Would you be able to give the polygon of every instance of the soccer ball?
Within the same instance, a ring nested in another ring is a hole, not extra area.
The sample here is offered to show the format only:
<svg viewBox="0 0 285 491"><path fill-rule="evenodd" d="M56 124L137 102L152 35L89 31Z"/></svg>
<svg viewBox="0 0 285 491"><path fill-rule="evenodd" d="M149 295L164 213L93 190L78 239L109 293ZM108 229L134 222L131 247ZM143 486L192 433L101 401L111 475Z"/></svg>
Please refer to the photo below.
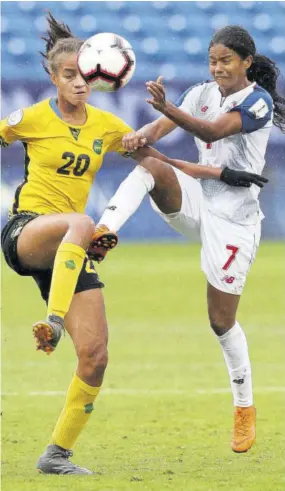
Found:
<svg viewBox="0 0 285 491"><path fill-rule="evenodd" d="M82 46L79 52L77 61L79 70L85 81L96 91L113 92L126 85L130 80L134 74L136 62L135 55L129 42L121 36L111 33L101 33L93 36L86 40Z"/></svg>

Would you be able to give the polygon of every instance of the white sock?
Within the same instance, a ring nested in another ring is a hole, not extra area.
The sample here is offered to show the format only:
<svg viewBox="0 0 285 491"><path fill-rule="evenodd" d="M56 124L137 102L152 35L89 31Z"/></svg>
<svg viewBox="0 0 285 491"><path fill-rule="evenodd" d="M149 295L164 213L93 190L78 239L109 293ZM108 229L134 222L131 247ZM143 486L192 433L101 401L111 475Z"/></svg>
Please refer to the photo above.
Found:
<svg viewBox="0 0 285 491"><path fill-rule="evenodd" d="M140 205L144 197L154 188L155 184L154 178L150 172L138 164L135 168L121 184L117 191L111 199L101 218L98 225L106 225L109 229L117 232L129 218L133 215Z"/></svg>
<svg viewBox="0 0 285 491"><path fill-rule="evenodd" d="M246 337L238 322L236 322L234 326L226 333L218 338L222 348L224 357L229 374L234 403L235 406L246 407L253 405L252 377L251 376L251 366L248 351L248 347Z"/></svg>

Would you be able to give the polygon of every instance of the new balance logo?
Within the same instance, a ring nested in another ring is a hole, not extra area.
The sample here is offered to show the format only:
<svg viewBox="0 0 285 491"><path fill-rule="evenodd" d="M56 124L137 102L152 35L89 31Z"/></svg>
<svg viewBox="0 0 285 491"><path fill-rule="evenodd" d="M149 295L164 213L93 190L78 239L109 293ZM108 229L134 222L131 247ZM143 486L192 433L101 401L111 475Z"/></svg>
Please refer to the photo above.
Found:
<svg viewBox="0 0 285 491"><path fill-rule="evenodd" d="M226 275L226 277L225 275L222 279L223 282L224 280L227 284L231 284L235 281L235 277Z"/></svg>
<svg viewBox="0 0 285 491"><path fill-rule="evenodd" d="M109 206L105 209L108 209L112 211L115 211L117 208L117 206Z"/></svg>
<svg viewBox="0 0 285 491"><path fill-rule="evenodd" d="M237 378L233 380L233 383L235 383L239 385L242 385L244 382L244 378L237 377Z"/></svg>

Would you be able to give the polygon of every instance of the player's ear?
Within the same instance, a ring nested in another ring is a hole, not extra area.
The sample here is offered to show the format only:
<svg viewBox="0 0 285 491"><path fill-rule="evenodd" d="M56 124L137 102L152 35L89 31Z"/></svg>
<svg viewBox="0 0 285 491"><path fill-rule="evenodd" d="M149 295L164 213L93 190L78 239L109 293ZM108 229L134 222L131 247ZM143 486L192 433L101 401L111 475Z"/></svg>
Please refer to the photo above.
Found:
<svg viewBox="0 0 285 491"><path fill-rule="evenodd" d="M57 82L57 78L56 74L52 73L50 74L50 78L53 84L57 86L58 85Z"/></svg>
<svg viewBox="0 0 285 491"><path fill-rule="evenodd" d="M246 70L252 65L253 61L253 58L250 54L248 57L243 60L243 63Z"/></svg>

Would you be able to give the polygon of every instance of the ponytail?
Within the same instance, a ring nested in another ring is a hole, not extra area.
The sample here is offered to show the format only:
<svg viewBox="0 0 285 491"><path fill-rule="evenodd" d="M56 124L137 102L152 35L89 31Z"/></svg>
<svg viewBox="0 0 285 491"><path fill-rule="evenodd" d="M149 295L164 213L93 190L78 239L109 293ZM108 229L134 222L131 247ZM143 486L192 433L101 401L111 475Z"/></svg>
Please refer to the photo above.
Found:
<svg viewBox="0 0 285 491"><path fill-rule="evenodd" d="M49 26L47 30L47 37L42 37L46 44L45 52L40 52L44 59L42 63L45 70L48 74L55 73L57 72L57 65L55 62L55 57L60 54L64 52L69 53L78 52L83 43L80 39L76 38L72 33L70 29L66 24L58 22L50 12L49 12L47 16L47 21Z"/></svg>
<svg viewBox="0 0 285 491"><path fill-rule="evenodd" d="M278 94L276 87L277 85L277 80L280 74L280 70L276 65L274 61L265 56L260 54L256 54L253 58L253 63L247 71L247 77L251 82L256 81L258 85L264 88L271 96L273 100L274 106L274 114L273 121L274 125L278 127L281 131L285 132L285 98Z"/></svg>

